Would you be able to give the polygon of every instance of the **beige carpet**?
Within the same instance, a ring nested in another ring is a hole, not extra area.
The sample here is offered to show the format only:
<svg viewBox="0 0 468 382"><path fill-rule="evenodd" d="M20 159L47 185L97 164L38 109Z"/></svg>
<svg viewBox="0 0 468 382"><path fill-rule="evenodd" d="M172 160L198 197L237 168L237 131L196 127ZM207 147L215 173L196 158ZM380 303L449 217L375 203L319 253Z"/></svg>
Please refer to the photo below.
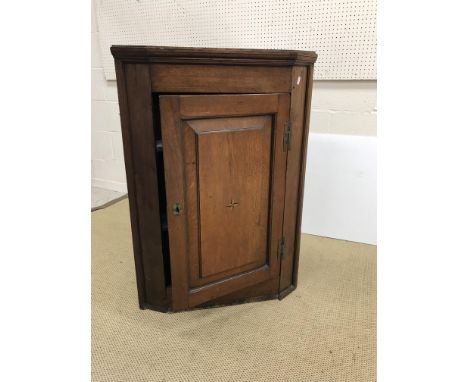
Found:
<svg viewBox="0 0 468 382"><path fill-rule="evenodd" d="M376 381L376 247L307 235L303 235L298 289L282 301L260 302L228 307L171 314L138 309L127 199L92 214L92 381L128 382L137 381L289 381L353 381Z"/></svg>

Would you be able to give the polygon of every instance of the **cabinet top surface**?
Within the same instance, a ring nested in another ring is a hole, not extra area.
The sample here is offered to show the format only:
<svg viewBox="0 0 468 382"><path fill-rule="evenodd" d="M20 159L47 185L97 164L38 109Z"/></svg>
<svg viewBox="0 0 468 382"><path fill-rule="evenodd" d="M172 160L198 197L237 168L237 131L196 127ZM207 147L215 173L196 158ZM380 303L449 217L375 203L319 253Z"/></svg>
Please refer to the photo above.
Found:
<svg viewBox="0 0 468 382"><path fill-rule="evenodd" d="M279 63L285 65L309 65L314 63L317 58L317 54L312 51L286 50L266 49L238 49L216 48L200 48L178 47L152 46L112 45L111 52L115 59L126 61L145 62L149 62L163 60L167 62L174 60L175 63L185 59L192 61L199 59L200 61L213 60L232 62L239 61L257 63L262 62L269 63Z"/></svg>

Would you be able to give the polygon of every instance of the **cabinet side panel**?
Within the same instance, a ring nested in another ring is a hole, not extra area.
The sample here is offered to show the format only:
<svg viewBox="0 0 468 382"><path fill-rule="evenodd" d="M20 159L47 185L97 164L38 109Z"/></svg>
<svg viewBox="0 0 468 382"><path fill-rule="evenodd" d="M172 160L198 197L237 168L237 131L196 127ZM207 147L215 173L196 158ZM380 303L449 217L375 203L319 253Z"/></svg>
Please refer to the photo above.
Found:
<svg viewBox="0 0 468 382"><path fill-rule="evenodd" d="M158 195L158 189L152 109L151 79L148 65L140 64L125 64L119 71L125 74L119 76L121 84L124 79L125 91L119 91L119 101L121 94L125 103L120 103L122 119L122 132L123 136L128 188L132 221L133 238L138 244L134 246L139 292L141 296L140 288L144 289L144 302L151 305L158 306L166 305L166 294L162 253Z"/></svg>
<svg viewBox="0 0 468 382"><path fill-rule="evenodd" d="M130 127L128 109L127 93L125 75L125 66L120 60L115 60L116 73L120 114L124 156L125 161L127 185L130 213L132 232L132 238L134 255L136 279L137 283L138 296L140 308L144 308L146 296L144 288L144 281L143 266L141 256L141 249L139 236L138 219L135 192L133 180L133 171L132 152L130 134Z"/></svg>
<svg viewBox="0 0 468 382"><path fill-rule="evenodd" d="M313 71L314 65L307 66L307 86L305 102L305 112L304 110L305 117L304 128L302 136L301 163L301 169L299 181L299 193L297 206L296 227L293 272L293 284L297 286L298 274L299 256L300 250L301 232L302 214L303 206L304 186L306 166L308 141L309 133L311 108L311 104L313 81Z"/></svg>
<svg viewBox="0 0 468 382"><path fill-rule="evenodd" d="M286 187L283 234L285 239L284 246L284 256L281 263L281 272L279 292L280 293L292 285L292 278L296 230L298 207L300 177L301 171L301 163L304 126L304 106L306 94L307 76L307 67L303 66L299 66L292 69L291 83L292 85L291 98L290 121L291 134L290 137L290 151L288 151L286 181Z"/></svg>

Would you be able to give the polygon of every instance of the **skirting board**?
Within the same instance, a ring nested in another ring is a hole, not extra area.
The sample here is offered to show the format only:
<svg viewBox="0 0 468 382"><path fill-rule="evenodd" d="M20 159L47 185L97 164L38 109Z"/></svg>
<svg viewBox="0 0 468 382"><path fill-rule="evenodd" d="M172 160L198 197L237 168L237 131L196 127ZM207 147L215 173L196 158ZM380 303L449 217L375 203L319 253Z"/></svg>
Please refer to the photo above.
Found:
<svg viewBox="0 0 468 382"><path fill-rule="evenodd" d="M127 187L126 183L122 183L109 180L96 178L92 178L91 183L93 187L97 187L107 189L124 193L127 193Z"/></svg>
<svg viewBox="0 0 468 382"><path fill-rule="evenodd" d="M377 200L376 172L377 158L377 137L324 134L313 134L309 136L308 154L304 195L304 201L302 221L302 232L327 237L371 244L377 244L376 220Z"/></svg>

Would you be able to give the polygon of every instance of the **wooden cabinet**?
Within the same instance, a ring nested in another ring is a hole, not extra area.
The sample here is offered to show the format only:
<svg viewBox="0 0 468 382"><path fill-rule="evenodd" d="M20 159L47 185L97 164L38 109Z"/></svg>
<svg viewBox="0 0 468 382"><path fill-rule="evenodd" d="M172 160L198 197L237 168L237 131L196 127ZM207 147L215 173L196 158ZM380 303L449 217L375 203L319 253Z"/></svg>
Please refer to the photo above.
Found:
<svg viewBox="0 0 468 382"><path fill-rule="evenodd" d="M303 187L308 131L313 65L317 57L314 52L267 50L214 49L126 46L114 46L110 49L115 58L138 291L140 307L163 311L179 311L196 308L283 297L296 288L297 280Z"/></svg>

